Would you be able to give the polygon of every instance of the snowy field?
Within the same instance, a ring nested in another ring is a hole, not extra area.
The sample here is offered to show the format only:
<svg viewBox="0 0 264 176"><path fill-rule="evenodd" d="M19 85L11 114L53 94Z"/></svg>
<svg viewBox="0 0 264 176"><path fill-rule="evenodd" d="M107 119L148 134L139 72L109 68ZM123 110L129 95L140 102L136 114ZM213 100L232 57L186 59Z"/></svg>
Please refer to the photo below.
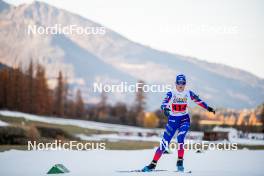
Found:
<svg viewBox="0 0 264 176"><path fill-rule="evenodd" d="M70 171L70 173L58 175L85 176L133 176L137 175L166 176L187 175L198 176L264 176L264 169L263 165L264 161L264 151L251 151L247 150L231 151L208 151L204 153L196 153L193 151L186 152L185 161L185 167L192 170L192 174L181 174L174 172L177 154L167 154L162 157L156 169L165 169L169 171L150 173L119 173L119 171L139 169L148 164L153 155L154 150L118 151L109 150L105 151L42 151L25 151L12 150L0 153L0 162L1 166L0 173L1 176L17 176L22 174L26 176L38 176L45 175L52 165L60 163L66 166Z"/></svg>
<svg viewBox="0 0 264 176"><path fill-rule="evenodd" d="M38 176L45 175L52 166L56 164L64 164L71 172L59 175L72 176L133 176L137 175L166 176L186 175L201 176L264 176L264 150L252 150L224 151L206 151L203 153L197 153L194 151L186 151L184 163L186 170L192 170L192 174L175 173L177 154L167 154L162 157L157 167L159 169L168 170L168 171L148 173L121 173L117 171L124 171L140 169L149 163L153 156L154 148L147 150L113 150L73 151L52 150L46 151L29 151L11 150L0 153L0 176L17 176L22 174L26 176ZM15 117L24 118L30 120L63 125L71 125L84 128L119 132L112 134L96 134L88 136L82 133L77 135L82 139L87 140L102 140L117 141L121 140L152 141L160 141L160 136L135 136L138 132L142 133L151 132L159 132L160 129L147 129L123 125L119 125L95 122L79 120L40 116L32 115L18 112L4 111L0 111L0 114L10 118ZM264 140L259 140L239 139L237 137L235 142L248 144L251 145L255 144L264 145ZM201 138L202 132L190 132L190 136ZM11 125L3 121L0 121L0 126ZM130 132L133 136L125 136L126 132Z"/></svg>
<svg viewBox="0 0 264 176"><path fill-rule="evenodd" d="M0 111L0 115L6 116L11 118L13 117L20 118L24 118L28 120L36 121L54 124L65 125L71 125L86 128L98 130L108 131L125 132L143 132L141 133L147 132L152 132L161 130L159 129L150 129L138 127L131 126L125 125L111 124L99 122L89 121L85 120L67 119L54 117L42 116L34 115L20 112L6 111Z"/></svg>
<svg viewBox="0 0 264 176"><path fill-rule="evenodd" d="M8 123L4 122L0 120L0 126L8 126Z"/></svg>
<svg viewBox="0 0 264 176"><path fill-rule="evenodd" d="M84 120L68 119L54 117L50 117L34 115L19 112L7 111L0 111L0 115L12 118L14 117L19 118L23 118L29 120L43 122L53 124L66 125L70 125L79 127L83 128L107 131L117 132L117 134L97 134L88 136L84 134L77 134L76 136L83 140L92 140L96 141L105 140L114 142L122 140L136 141L159 142L163 133L163 129L150 129L132 126L125 125L111 124ZM256 140L243 138L238 138L230 137L229 142L240 144L249 145L264 145L264 140ZM203 132L199 132L189 131L187 135L186 142L188 141L201 142L202 140ZM138 136L138 133L146 134L147 133L152 133L159 134L159 136ZM0 126L4 126L9 125L6 123L0 120ZM132 133L129 135L124 135L124 133ZM263 139L263 134L259 134ZM190 139L194 137L198 139ZM217 142L223 142L222 140Z"/></svg>

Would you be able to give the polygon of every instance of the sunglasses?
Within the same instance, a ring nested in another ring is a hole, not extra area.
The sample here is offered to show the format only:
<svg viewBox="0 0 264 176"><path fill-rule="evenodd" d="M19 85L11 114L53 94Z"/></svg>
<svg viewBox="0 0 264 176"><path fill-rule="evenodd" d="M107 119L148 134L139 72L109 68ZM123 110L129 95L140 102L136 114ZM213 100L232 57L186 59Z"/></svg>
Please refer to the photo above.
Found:
<svg viewBox="0 0 264 176"><path fill-rule="evenodd" d="M176 81L176 85L186 85L186 81L180 80L181 81Z"/></svg>

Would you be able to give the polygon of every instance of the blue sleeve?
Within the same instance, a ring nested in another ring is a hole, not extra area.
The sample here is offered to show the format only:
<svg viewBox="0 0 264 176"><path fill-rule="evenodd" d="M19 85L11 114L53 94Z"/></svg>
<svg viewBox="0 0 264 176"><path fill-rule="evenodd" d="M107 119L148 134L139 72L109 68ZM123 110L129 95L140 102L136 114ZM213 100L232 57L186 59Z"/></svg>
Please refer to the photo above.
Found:
<svg viewBox="0 0 264 176"><path fill-rule="evenodd" d="M170 101L172 96L172 92L170 91L168 92L167 92L166 96L163 100L163 101L161 105L161 110L165 110L163 109L166 108Z"/></svg>
<svg viewBox="0 0 264 176"><path fill-rule="evenodd" d="M194 92L190 91L190 97L192 101L193 101L198 105L204 108L205 109L209 108L208 107L208 105L203 101L198 97L200 96L197 96Z"/></svg>

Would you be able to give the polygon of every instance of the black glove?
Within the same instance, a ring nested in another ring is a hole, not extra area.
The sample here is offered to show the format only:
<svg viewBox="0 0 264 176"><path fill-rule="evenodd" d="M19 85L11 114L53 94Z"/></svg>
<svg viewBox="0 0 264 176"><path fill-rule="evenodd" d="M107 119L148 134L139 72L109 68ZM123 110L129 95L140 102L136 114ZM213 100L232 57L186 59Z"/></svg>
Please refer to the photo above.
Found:
<svg viewBox="0 0 264 176"><path fill-rule="evenodd" d="M166 117L169 117L170 113L171 110L169 108L165 108L164 107L163 112Z"/></svg>
<svg viewBox="0 0 264 176"><path fill-rule="evenodd" d="M215 111L212 107L208 106L207 109L208 111L214 113L215 115Z"/></svg>

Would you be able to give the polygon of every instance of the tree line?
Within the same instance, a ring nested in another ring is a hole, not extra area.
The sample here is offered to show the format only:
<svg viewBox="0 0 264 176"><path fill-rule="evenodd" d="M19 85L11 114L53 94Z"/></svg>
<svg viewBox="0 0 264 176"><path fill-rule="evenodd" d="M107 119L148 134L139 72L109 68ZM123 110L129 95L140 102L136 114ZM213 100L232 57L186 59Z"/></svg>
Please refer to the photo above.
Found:
<svg viewBox="0 0 264 176"><path fill-rule="evenodd" d="M81 91L79 89L73 98L69 96L69 87L66 79L63 75L61 71L58 73L57 82L55 89L49 88L45 68L39 64L35 64L31 61L29 67L23 70L21 66L15 68L5 67L0 69L0 109L4 109L40 115L64 117L112 123L131 125L137 126L154 127L160 126L165 123L163 119L162 114L158 111L147 116L145 115L146 97L141 87L137 92L133 104L130 106L122 102L117 102L116 104L112 105L108 103L108 98L106 93L102 91L99 103L95 104L85 104L83 100ZM143 80L138 82L144 84Z"/></svg>
<svg viewBox="0 0 264 176"><path fill-rule="evenodd" d="M96 104L90 107L86 107L86 117L89 120L104 122L109 123L113 123L129 125L145 127L162 127L165 123L164 121L165 117L161 114L160 110L155 111L157 112L150 113L145 111L146 107L146 96L142 88L143 86L137 90L134 100L131 105L127 105L126 103L120 102L113 104L108 103L108 97L106 93L102 91L99 103ZM140 80L137 82L143 85L145 85L144 81Z"/></svg>
<svg viewBox="0 0 264 176"><path fill-rule="evenodd" d="M148 113L145 112L146 100L146 96L141 88L135 94L134 102L129 106L122 102L118 102L115 104L109 104L107 94L102 91L99 103L95 104L85 104L83 100L81 91L77 90L74 96L69 97L69 87L66 79L60 70L57 76L57 83L54 89L49 88L45 69L42 65L31 62L27 68L23 70L21 66L15 68L5 67L0 67L0 109L5 109L15 111L19 111L34 114L50 116L66 117L103 122L138 126L149 127L163 127L166 125L167 119L160 110L154 112ZM213 118L218 119L220 115L221 119L228 122L232 119L245 122L247 118L249 122L253 122L259 119L262 123L262 127L257 127L253 125L242 123L240 125L232 126L243 131L264 131L264 105L263 105L255 111L257 111L256 115L259 118L252 118L254 114L246 118L241 116L241 118L229 118L225 112L220 113ZM212 125L208 126L200 124L201 119L205 119L206 112L199 112L194 114L193 112L191 130L205 130L213 127ZM144 84L144 81L138 81L139 83Z"/></svg>
<svg viewBox="0 0 264 176"><path fill-rule="evenodd" d="M84 104L80 90L77 91L74 100L68 98L68 89L67 80L63 76L62 72L58 73L57 81L57 85L55 89L49 89L48 82L46 77L45 68L39 64L35 64L31 61L27 69L23 70L21 66L15 68L5 67L0 70L0 109L5 109L24 112L34 114L51 116L52 115L62 117L84 116Z"/></svg>

